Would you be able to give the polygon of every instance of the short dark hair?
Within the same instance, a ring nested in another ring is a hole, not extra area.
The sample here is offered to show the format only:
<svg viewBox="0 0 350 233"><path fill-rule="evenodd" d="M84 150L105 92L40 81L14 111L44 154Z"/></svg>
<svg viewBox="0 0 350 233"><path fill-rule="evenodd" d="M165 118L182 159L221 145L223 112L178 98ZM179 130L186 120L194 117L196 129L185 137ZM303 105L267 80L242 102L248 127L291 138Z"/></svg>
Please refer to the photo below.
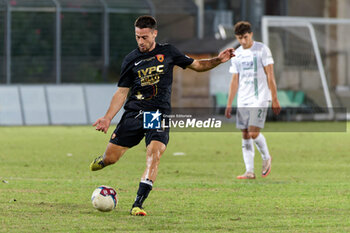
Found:
<svg viewBox="0 0 350 233"><path fill-rule="evenodd" d="M155 18L149 15L144 15L137 18L134 24L135 27L142 29L144 28L157 29L157 22Z"/></svg>
<svg viewBox="0 0 350 233"><path fill-rule="evenodd" d="M235 35L243 35L247 33L251 33L252 32L251 25L249 22L245 21L241 21L237 23L236 23L234 27Z"/></svg>

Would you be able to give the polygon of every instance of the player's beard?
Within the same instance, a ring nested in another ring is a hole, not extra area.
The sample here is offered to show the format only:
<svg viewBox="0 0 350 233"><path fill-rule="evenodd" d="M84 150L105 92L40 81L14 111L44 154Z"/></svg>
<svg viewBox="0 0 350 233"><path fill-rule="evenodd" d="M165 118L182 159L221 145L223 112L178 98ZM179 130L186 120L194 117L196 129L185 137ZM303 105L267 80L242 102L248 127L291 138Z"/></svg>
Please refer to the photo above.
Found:
<svg viewBox="0 0 350 233"><path fill-rule="evenodd" d="M143 47L139 46L139 50L142 52L150 52L151 48L153 48L153 47L155 43L156 42L152 42L149 47Z"/></svg>

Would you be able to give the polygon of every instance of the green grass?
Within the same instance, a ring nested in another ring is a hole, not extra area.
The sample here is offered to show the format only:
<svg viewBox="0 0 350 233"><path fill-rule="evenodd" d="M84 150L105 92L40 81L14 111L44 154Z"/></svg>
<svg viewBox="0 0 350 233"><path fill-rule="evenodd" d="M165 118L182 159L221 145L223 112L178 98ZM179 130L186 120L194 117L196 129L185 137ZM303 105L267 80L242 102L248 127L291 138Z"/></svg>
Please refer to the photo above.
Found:
<svg viewBox="0 0 350 233"><path fill-rule="evenodd" d="M139 180L145 165L145 149L144 142L127 152L118 163L97 172L89 172L89 164L94 157L104 151L109 136L94 131L92 127L0 127L0 232L249 232L350 232L349 218L350 214L350 161L349 150L350 132L328 133L276 133L268 132L264 133L273 157L273 168L271 174L265 179L258 176L256 180L244 181L234 178L245 171L241 152L241 133L172 133L168 147L161 160L158 178L150 195L144 205L149 215L145 217L133 217L128 214L137 190ZM119 203L115 211L104 213L96 211L91 205L90 198L94 189L102 183L116 188L119 195ZM261 164L260 154L256 151L255 163L256 173L260 174ZM174 156L173 152L185 152L186 156ZM282 123L269 123L278 128Z"/></svg>

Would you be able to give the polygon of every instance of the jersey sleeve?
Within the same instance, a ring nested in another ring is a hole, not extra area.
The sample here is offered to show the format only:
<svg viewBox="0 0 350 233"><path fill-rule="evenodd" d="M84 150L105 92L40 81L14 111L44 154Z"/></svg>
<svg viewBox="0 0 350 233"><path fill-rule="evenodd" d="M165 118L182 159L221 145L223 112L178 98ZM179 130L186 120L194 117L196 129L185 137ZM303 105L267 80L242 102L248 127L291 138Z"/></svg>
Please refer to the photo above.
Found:
<svg viewBox="0 0 350 233"><path fill-rule="evenodd" d="M172 56L173 60L173 64L179 66L184 69L186 69L186 67L192 64L194 60L194 59L187 56L182 53L176 48L174 46L170 45L170 49Z"/></svg>
<svg viewBox="0 0 350 233"><path fill-rule="evenodd" d="M121 69L120 79L118 83L118 87L131 87L132 85L132 76L131 72L130 65L125 59L122 64Z"/></svg>
<svg viewBox="0 0 350 233"><path fill-rule="evenodd" d="M270 65L270 64L274 64L274 62L271 51L270 50L266 45L263 46L262 55L262 63L264 67Z"/></svg>
<svg viewBox="0 0 350 233"><path fill-rule="evenodd" d="M230 65L229 71L230 73L235 74L239 73L238 70L237 64L237 60L234 56L232 59L231 57L231 67Z"/></svg>

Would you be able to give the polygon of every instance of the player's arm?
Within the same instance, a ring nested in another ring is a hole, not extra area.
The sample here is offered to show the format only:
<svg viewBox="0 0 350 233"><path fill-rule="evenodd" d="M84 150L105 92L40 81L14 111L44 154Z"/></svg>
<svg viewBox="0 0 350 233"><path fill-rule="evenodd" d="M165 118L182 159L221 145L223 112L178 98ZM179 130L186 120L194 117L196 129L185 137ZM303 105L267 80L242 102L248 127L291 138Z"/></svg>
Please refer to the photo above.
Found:
<svg viewBox="0 0 350 233"><path fill-rule="evenodd" d="M125 87L119 87L118 89L113 96L110 104L109 108L104 116L96 120L96 122L92 126L96 126L96 130L101 131L105 133L107 133L111 121L118 112L119 112L123 105L127 97L129 90L129 88Z"/></svg>
<svg viewBox="0 0 350 233"><path fill-rule="evenodd" d="M225 115L228 119L231 118L232 104L233 101L238 89L239 79L239 75L238 73L234 73L232 76L232 77L229 88L229 92L228 96L227 105L225 111Z"/></svg>
<svg viewBox="0 0 350 233"><path fill-rule="evenodd" d="M274 73L273 68L273 64L270 64L264 67L265 74L267 75L267 77L268 85L271 92L272 100L272 106L273 112L277 115L280 113L281 109L278 99L277 94L277 90Z"/></svg>
<svg viewBox="0 0 350 233"><path fill-rule="evenodd" d="M227 61L234 56L234 50L233 48L229 48L219 53L221 54L217 55L219 56L210 59L206 59L194 60L192 64L187 67L198 72L204 72L209 70L217 66L222 63L226 62Z"/></svg>

